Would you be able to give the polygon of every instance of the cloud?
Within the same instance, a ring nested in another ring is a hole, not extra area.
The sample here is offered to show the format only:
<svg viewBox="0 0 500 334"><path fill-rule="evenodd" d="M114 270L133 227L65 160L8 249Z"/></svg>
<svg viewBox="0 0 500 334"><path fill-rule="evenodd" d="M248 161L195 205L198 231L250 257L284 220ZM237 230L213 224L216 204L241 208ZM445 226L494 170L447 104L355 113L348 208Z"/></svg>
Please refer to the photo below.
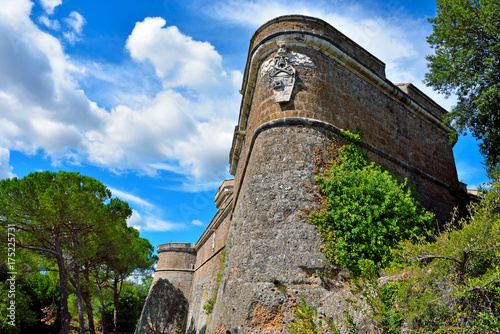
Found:
<svg viewBox="0 0 500 334"><path fill-rule="evenodd" d="M220 181L224 179L227 175L226 171L228 163L228 157L233 135L234 121L226 119L220 119L214 118L207 122L201 122L196 125L196 131L188 140L180 142L174 147L174 152L178 158L179 156L181 167L190 169L196 180L201 180L206 175L210 175L210 180Z"/></svg>
<svg viewBox="0 0 500 334"><path fill-rule="evenodd" d="M204 182L225 173L232 134L241 96L237 93L243 75L238 71L226 71L221 64L221 57L210 43L196 41L180 32L176 27L164 28L164 19L147 19L138 23L128 39L127 47L134 61L107 69L106 65L85 61L73 62L64 51L60 40L48 33L40 30L30 19L31 1L15 0L10 6L0 8L0 102L2 109L0 116L0 147L29 154L43 153L55 163L66 161L73 163L88 163L120 172L137 171L151 175L157 172L156 166L170 166L190 180ZM116 98L108 100L110 108L104 109L91 100L80 87L80 82L91 79L109 82L109 87L120 81L121 73L127 73L131 69L134 75L158 80L159 84L145 90L141 81L110 90ZM63 22L78 37L86 20L75 11ZM139 41L143 30L151 33L151 40ZM157 48L158 42L166 42L168 47ZM47 19L42 19L46 26L54 23ZM176 60L179 55L186 55L183 60ZM149 66L135 65L147 61ZM228 127L223 130L221 123Z"/></svg>
<svg viewBox="0 0 500 334"><path fill-rule="evenodd" d="M139 197L134 195L114 188L108 187L109 190L111 190L112 194L117 197L128 202L131 202L137 204L141 207L145 209L150 210L154 208L154 205L143 199Z"/></svg>
<svg viewBox="0 0 500 334"><path fill-rule="evenodd" d="M48 28L54 30L60 30L61 28L61 26L58 20L52 20L47 17L48 16L43 15L38 18L39 23Z"/></svg>
<svg viewBox="0 0 500 334"><path fill-rule="evenodd" d="M422 80L426 71L425 55L430 54L431 50L426 41L426 37L432 32L432 28L425 18L415 18L404 12L399 1L392 1L382 4L380 8L369 5L362 6L356 2L348 1L338 1L334 2L319 0L314 3L305 3L298 1L259 0L247 2L232 0L222 0L205 7L204 13L228 25L236 25L254 30L271 19L284 15L297 14L317 17L326 21L385 63L387 78L393 82L411 82L424 91Z"/></svg>
<svg viewBox="0 0 500 334"><path fill-rule="evenodd" d="M101 165L107 165L125 168L146 168L146 164L169 159L175 159L172 146L178 141L185 139L195 127L194 120L186 110L190 110L190 102L177 93L171 90L167 90L159 93L154 99L147 101L143 107L137 110L122 105L118 106L103 118L103 128L98 130L87 133L89 160Z"/></svg>
<svg viewBox="0 0 500 334"><path fill-rule="evenodd" d="M147 173L153 174L158 170L168 170L184 174L195 182L213 181L227 176L228 153L232 138L232 134L241 97L237 92L242 80L242 74L238 71L225 71L221 64L221 57L210 43L196 41L180 32L175 26L165 27L166 21L161 18L147 18L143 21L137 23L127 40L126 47L132 58L140 62L147 61L152 64L156 74L163 84L163 90L151 99L141 95L141 107L137 108L121 105L115 107L105 121L104 131L99 130L88 134L90 160L103 165L119 165L138 168L141 163ZM190 88L187 92L183 88Z"/></svg>
<svg viewBox="0 0 500 334"><path fill-rule="evenodd" d="M146 220L144 228L145 231L152 231L161 232L185 229L185 225L183 224L173 223L158 219L152 218Z"/></svg>
<svg viewBox="0 0 500 334"><path fill-rule="evenodd" d="M75 11L72 11L70 14L64 21L68 27L72 29L75 33L79 34L83 33L82 32L83 25L87 22L86 21L82 15Z"/></svg>
<svg viewBox="0 0 500 334"><path fill-rule="evenodd" d="M127 219L127 225L132 227L138 230L139 231L143 230L142 229L146 224L141 217L138 211L137 211L133 209L132 211L132 215Z"/></svg>
<svg viewBox="0 0 500 334"><path fill-rule="evenodd" d="M39 0L40 3L44 9L46 13L46 14L51 15L53 14L56 7L62 4L62 0Z"/></svg>
<svg viewBox="0 0 500 334"><path fill-rule="evenodd" d="M143 21L136 24L126 43L126 47L133 59L140 61L150 61L155 67L158 77L162 79L165 88L180 87L194 88L199 92L213 92L221 89L221 85L227 84L226 74L222 66L222 57L210 43L197 41L183 34L174 26L165 27L166 21L159 17L152 18L148 17Z"/></svg>
<svg viewBox="0 0 500 334"><path fill-rule="evenodd" d="M68 17L64 19L65 24L70 30L62 34L68 42L73 45L77 42L83 40L81 39L83 27L86 23L85 19L82 15L75 11L72 11Z"/></svg>
<svg viewBox="0 0 500 334"><path fill-rule="evenodd" d="M143 219L137 210L133 210L132 216L128 218L127 222L128 226L133 227L139 231L148 231L163 232L177 230L181 230L185 228L186 225L167 222L162 220L150 217Z"/></svg>
<svg viewBox="0 0 500 334"><path fill-rule="evenodd" d="M132 209L132 215L127 220L127 225L133 227L139 231L164 231L181 230L185 228L185 224L167 222L161 219L156 218L155 209L154 205L134 195L125 192L110 188L113 194L116 195L122 199L140 206L141 210Z"/></svg>
<svg viewBox="0 0 500 334"><path fill-rule="evenodd" d="M159 219L149 217L145 219L142 218L138 211L133 210L132 216L128 218L127 222L128 226L130 226L140 231L148 231L163 232L177 230L181 230L185 228L186 225L167 222Z"/></svg>
<svg viewBox="0 0 500 334"><path fill-rule="evenodd" d="M40 30L29 18L30 2L20 0L6 12L2 6L0 10L0 87L0 103L2 110L0 117L0 146L29 154L33 154L42 149L53 158L58 159L71 154L70 150L79 150L83 145L82 132L100 127L101 110L91 103L78 86L73 77L74 73L80 73L81 69L72 64L63 50L59 41L54 37Z"/></svg>
<svg viewBox="0 0 500 334"><path fill-rule="evenodd" d="M190 223L193 225L198 226L202 226L204 225L203 222L202 222L199 220L194 220Z"/></svg>
<svg viewBox="0 0 500 334"><path fill-rule="evenodd" d="M17 176L11 172L13 168L9 165L10 157L10 151L7 149L0 147L0 180L8 178L12 178Z"/></svg>

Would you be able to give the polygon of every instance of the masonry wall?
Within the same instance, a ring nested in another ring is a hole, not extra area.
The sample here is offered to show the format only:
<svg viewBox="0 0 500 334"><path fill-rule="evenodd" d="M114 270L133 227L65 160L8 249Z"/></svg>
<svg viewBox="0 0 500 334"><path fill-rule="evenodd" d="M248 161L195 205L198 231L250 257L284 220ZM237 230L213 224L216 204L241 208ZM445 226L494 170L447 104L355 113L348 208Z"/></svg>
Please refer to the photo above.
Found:
<svg viewBox="0 0 500 334"><path fill-rule="evenodd" d="M136 334L155 333L173 333L182 332L185 328L185 320L188 310L189 303L188 299L192 284L194 269L194 265L196 258L196 250L192 248L190 243L183 243L175 242L157 246L158 258L156 272L145 303L137 326L135 332Z"/></svg>
<svg viewBox="0 0 500 334"><path fill-rule="evenodd" d="M193 281L189 299L190 306L186 321L187 333L204 333L209 323L210 318L203 307L207 304L207 301L216 295L220 282L217 281L218 274L222 276L223 263L226 252L226 245L231 224L233 180L226 180L221 186L215 197L216 203L218 210L208 227L195 245L197 252Z"/></svg>
<svg viewBox="0 0 500 334"><path fill-rule="evenodd" d="M313 152L315 148L330 141L330 134L322 129L297 126L284 126L270 129L262 133L256 140L255 147L247 167L245 181L242 185L233 220L235 225L223 280L209 328L211 333L242 332L263 333L267 331L284 331L286 324L292 322L294 309L301 296L307 296L308 300L319 300L324 290L315 272L325 269L327 265L322 254L319 250L321 243L315 227L299 217L300 208L312 208L316 206L313 196L302 183L311 181L314 168L314 159Z"/></svg>

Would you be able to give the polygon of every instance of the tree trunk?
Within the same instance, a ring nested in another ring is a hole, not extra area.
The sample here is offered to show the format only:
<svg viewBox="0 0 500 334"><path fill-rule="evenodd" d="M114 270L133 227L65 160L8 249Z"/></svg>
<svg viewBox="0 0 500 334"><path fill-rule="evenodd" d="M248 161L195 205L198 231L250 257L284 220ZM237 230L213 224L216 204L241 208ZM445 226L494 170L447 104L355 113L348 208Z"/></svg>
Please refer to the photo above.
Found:
<svg viewBox="0 0 500 334"><path fill-rule="evenodd" d="M59 270L60 285L61 309L61 329L60 334L69 334L70 330L70 316L68 308L68 299L67 278L67 274L60 244L58 239L56 238L55 242L56 246L56 251L57 255L56 257Z"/></svg>
<svg viewBox="0 0 500 334"><path fill-rule="evenodd" d="M88 314L89 332L91 334L95 334L95 328L93 314L91 299L91 294L87 291L82 291L82 299L84 300L86 308L87 316Z"/></svg>
<svg viewBox="0 0 500 334"><path fill-rule="evenodd" d="M119 295L118 290L118 279L119 278L115 277L113 286L114 300L113 320L114 330L113 328L113 333L116 334L118 333L118 299Z"/></svg>
<svg viewBox="0 0 500 334"><path fill-rule="evenodd" d="M102 295L102 290L100 290L100 306L101 320L102 330L102 334L106 334L108 333L108 329L106 323L105 311L104 306L104 301Z"/></svg>
<svg viewBox="0 0 500 334"><path fill-rule="evenodd" d="M106 318L105 313L104 302L103 291L104 285L99 278L98 271L95 275L95 283L98 289L100 305L101 322L101 326L102 334L106 334L108 333L108 329L106 323Z"/></svg>
<svg viewBox="0 0 500 334"><path fill-rule="evenodd" d="M86 287L82 292L82 296L85 302L88 317L89 329L90 334L95 334L95 327L94 322L92 305L91 300L91 296L88 287ZM84 277L87 283L90 283L89 273L88 270L87 265L83 273L84 273Z"/></svg>
<svg viewBox="0 0 500 334"><path fill-rule="evenodd" d="M79 320L79 333L81 334L85 334L85 325L84 318L82 301L82 297L80 285L80 270L79 265L75 265L74 271L75 279L75 288L77 297L77 301Z"/></svg>

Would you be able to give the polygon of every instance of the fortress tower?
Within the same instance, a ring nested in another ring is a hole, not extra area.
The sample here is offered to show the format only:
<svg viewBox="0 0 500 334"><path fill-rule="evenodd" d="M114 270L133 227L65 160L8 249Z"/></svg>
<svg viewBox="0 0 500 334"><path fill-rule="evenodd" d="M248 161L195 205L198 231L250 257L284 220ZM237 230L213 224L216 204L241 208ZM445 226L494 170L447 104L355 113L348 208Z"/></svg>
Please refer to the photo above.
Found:
<svg viewBox="0 0 500 334"><path fill-rule="evenodd" d="M396 174L414 181L425 208L434 211L441 220L446 220L455 202L448 185L459 184L452 149L447 138L451 129L441 122L446 111L410 84L393 84L385 76L385 64L324 21L316 18L294 15L276 18L260 27L252 37L243 81L243 98L229 159L234 181L226 181L216 195L218 212L194 248L197 254L189 297L189 309L186 325L186 333L255 333L288 332L285 326L292 321L295 304L304 296L308 304L319 307L329 316L334 316L346 306L345 286L339 285L337 289L325 289L317 273L330 267L319 250L321 243L315 227L299 217L300 209L312 209L317 206L313 196L303 184L314 183L315 150L329 145L333 139L340 138L342 129L354 131L361 126L369 159L386 166ZM210 314L202 307L215 300Z"/></svg>
<svg viewBox="0 0 500 334"><path fill-rule="evenodd" d="M167 244L159 245L157 249L158 255L158 259L156 273L153 280L153 283L160 279L168 279L176 288L180 289L187 299L189 295L194 272L194 266L196 258L196 250L192 248L190 243L173 242Z"/></svg>
<svg viewBox="0 0 500 334"><path fill-rule="evenodd" d="M454 204L448 185L458 183L452 148L448 141L449 128L441 123L445 111L411 84L395 85L386 79L384 64L324 21L304 16L283 16L266 23L256 31L251 40L243 84L243 98L230 156L231 171L235 176L233 221L235 225L223 280L209 329L215 332L253 332L282 331L291 319L295 301L304 295L309 304L318 305L330 295L321 285L316 274L327 266L319 248L321 244L316 229L299 217L299 208L315 208L313 197L302 184L312 184L314 177L314 149L326 145L344 129L354 131L361 125L370 159L381 163L397 174L414 181L425 206L445 220Z"/></svg>

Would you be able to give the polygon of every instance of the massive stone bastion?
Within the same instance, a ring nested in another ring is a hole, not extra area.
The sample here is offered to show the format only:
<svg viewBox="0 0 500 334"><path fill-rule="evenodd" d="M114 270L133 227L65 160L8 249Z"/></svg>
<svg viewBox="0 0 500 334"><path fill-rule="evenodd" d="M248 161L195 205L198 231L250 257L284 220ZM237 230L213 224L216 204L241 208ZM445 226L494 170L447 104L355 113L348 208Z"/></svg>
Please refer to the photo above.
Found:
<svg viewBox="0 0 500 334"><path fill-rule="evenodd" d="M229 156L230 170L235 180L225 180L214 197L218 211L196 244L172 243L158 246L159 260L156 275L136 333L255 333L290 332L286 325L293 321L295 308L302 298L325 315L336 317L348 306L349 289L341 277L326 288L317 274L331 267L320 251L321 242L316 228L300 217L300 210L316 208L314 196L304 184L312 185L314 181L315 159L314 152L341 137L341 129L353 131L360 125L369 159L386 166L397 175L413 181L425 207L435 212L442 221L447 219L455 203L449 185L459 185L451 146L448 139L451 129L441 122L446 111L411 84L394 84L385 77L385 64L324 21L310 17L291 15L276 18L260 27L251 39L243 82L241 108ZM357 322L363 327L363 318L353 310Z"/></svg>

